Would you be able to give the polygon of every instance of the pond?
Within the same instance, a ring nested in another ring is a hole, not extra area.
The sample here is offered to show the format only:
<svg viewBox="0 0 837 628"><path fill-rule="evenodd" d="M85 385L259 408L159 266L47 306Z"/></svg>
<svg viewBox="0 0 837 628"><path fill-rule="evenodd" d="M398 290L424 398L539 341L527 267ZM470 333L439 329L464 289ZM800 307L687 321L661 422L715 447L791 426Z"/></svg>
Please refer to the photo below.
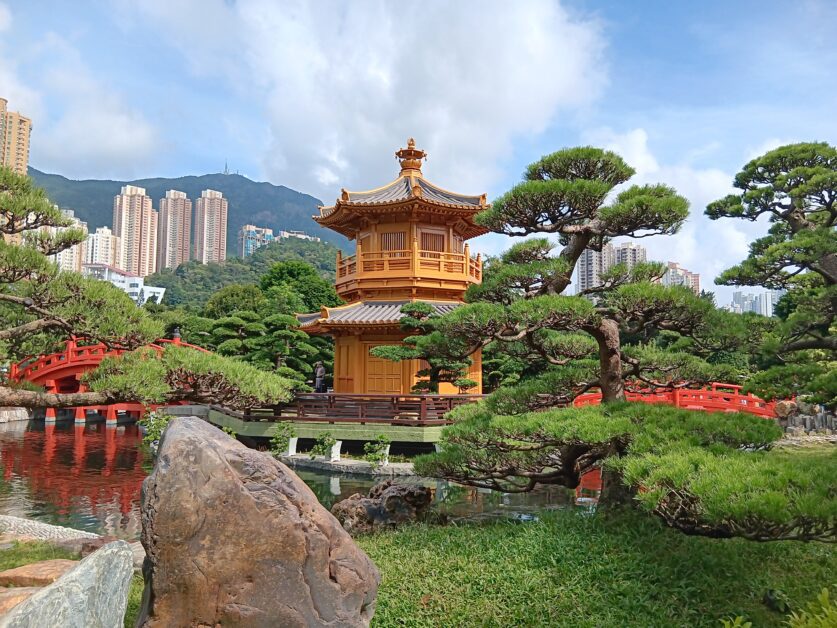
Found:
<svg viewBox="0 0 837 628"><path fill-rule="evenodd" d="M36 421L0 424L0 514L20 516L131 540L138 539L141 530L139 503L142 482L151 470L152 462L135 424L106 429L104 423L81 425L65 422L49 425ZM589 482L590 488L574 491L558 487L543 487L528 494L506 494L417 478L399 478L404 482L422 482L433 489L436 508L453 519L508 517L523 521L533 518L535 512L546 509L576 507L591 510L597 498L597 482ZM310 486L323 505L330 508L333 503L354 493L368 491L377 481L370 477L299 470L298 475Z"/></svg>

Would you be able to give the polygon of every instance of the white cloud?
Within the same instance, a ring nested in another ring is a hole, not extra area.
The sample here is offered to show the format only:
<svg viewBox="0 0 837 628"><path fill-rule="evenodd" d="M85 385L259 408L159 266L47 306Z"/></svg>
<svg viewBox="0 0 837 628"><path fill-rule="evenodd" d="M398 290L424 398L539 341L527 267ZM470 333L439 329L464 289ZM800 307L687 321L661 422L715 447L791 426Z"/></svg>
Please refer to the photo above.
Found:
<svg viewBox="0 0 837 628"><path fill-rule="evenodd" d="M12 21L12 17L11 12L8 7L5 3L0 3L0 32L8 30L9 26L10 26Z"/></svg>
<svg viewBox="0 0 837 628"><path fill-rule="evenodd" d="M59 36L50 33L42 44L43 53L61 61L43 75L44 83L49 86L50 97L60 99L62 104L59 115L48 120L33 138L32 161L40 167L56 170L68 176L125 176L138 172L150 162L159 148L154 128L139 111L131 107L124 96L109 87L92 74L73 47Z"/></svg>
<svg viewBox="0 0 837 628"><path fill-rule="evenodd" d="M126 98L96 77L84 62L79 53L66 39L54 33L44 33L39 39L28 41L24 57L27 69L10 54L10 33L1 27L12 19L8 8L0 3L0 85L11 109L19 111L34 121L30 149L30 163L36 167L74 177L130 176L151 161L157 148L155 130L140 112L130 106Z"/></svg>
<svg viewBox="0 0 837 628"><path fill-rule="evenodd" d="M535 0L524 4L495 1L396 3L382 1L274 2L267 0L240 0L236 2L189 0L176 3L160 0L138 2L139 9L181 49L195 73L221 76L240 92L262 103L269 121L270 147L262 162L268 177L330 199L338 194L337 186L362 187L381 185L397 171L392 153L411 136L430 153L426 173L440 184L472 192L484 192L500 173L503 161L509 159L514 138L541 133L560 113L583 108L599 94L606 81L601 31L597 22L573 17L554 0ZM124 11L133 11L134 3L122 6Z"/></svg>
<svg viewBox="0 0 837 628"><path fill-rule="evenodd" d="M703 213L709 203L735 191L732 185L734 174L714 168L697 168L687 164L661 164L650 149L647 131L640 128L621 133L605 128L587 132L585 139L592 144L617 152L638 172L629 183L663 183L673 187L690 202L690 216L681 231L673 236L657 236L640 241L648 248L649 258L662 261L677 261L690 271L701 273L701 288L717 292L720 305L728 301L733 289L714 285L714 279L725 269L737 264L747 256L749 242L766 232L764 224L731 219L711 220Z"/></svg>

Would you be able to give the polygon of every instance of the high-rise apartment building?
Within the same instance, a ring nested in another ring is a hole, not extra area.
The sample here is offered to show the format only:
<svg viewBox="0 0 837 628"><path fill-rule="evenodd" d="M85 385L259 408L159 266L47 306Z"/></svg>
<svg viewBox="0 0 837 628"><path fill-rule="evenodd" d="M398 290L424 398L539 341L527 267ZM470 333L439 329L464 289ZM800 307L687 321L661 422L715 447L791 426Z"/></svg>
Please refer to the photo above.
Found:
<svg viewBox="0 0 837 628"><path fill-rule="evenodd" d="M181 264L186 262L190 259L192 214L192 202L183 191L168 190L164 199L160 199L159 219L157 270L161 270L165 268L176 268Z"/></svg>
<svg viewBox="0 0 837 628"><path fill-rule="evenodd" d="M32 123L30 119L16 112L7 111L8 100L0 97L0 165L7 166L19 174L26 175L28 171L29 146Z"/></svg>
<svg viewBox="0 0 837 628"><path fill-rule="evenodd" d="M777 301L787 292L783 290L769 290L759 294L734 291L732 301L725 309L735 313L753 312L765 316L774 316L774 311Z"/></svg>
<svg viewBox="0 0 837 628"><path fill-rule="evenodd" d="M156 266L158 215L152 208L152 202L145 189L137 186L128 185L122 187L121 193L114 197L113 232L120 240L120 251L115 267L140 277L144 277L155 272Z"/></svg>
<svg viewBox="0 0 837 628"><path fill-rule="evenodd" d="M645 247L631 242L627 242L614 245L605 245L612 246L613 251L612 256L613 264L617 264L622 263L626 264L629 269L639 263L645 262L647 258L647 252Z"/></svg>
<svg viewBox="0 0 837 628"><path fill-rule="evenodd" d="M246 257L251 255L257 249L268 244L274 240L273 229L258 227L253 225L247 224L240 229L238 236L238 253L241 258Z"/></svg>
<svg viewBox="0 0 837 628"><path fill-rule="evenodd" d="M194 258L204 263L225 261L226 256L226 238L228 202L219 191L209 190L204 190L195 205L195 239Z"/></svg>
<svg viewBox="0 0 837 628"><path fill-rule="evenodd" d="M577 266L577 277L578 283L576 293L601 285L601 275L618 263L625 263L629 269L638 263L646 261L647 254L646 247L629 242L614 244L608 243L603 246L601 251L586 249L579 259Z"/></svg>
<svg viewBox="0 0 837 628"><path fill-rule="evenodd" d="M85 242L85 264L101 264L111 266L116 266L120 252L120 238L114 235L109 227L105 226L96 229L94 233L89 234Z"/></svg>
<svg viewBox="0 0 837 628"><path fill-rule="evenodd" d="M78 272L82 272L82 265L84 261L85 243L81 242L48 257L58 265L59 269L63 271ZM66 227L43 227L42 229L48 233L56 234L68 228L81 228L86 234L87 230L87 224L75 217L73 210L64 209L60 212L72 223Z"/></svg>
<svg viewBox="0 0 837 628"><path fill-rule="evenodd" d="M681 285L690 288L696 295L700 295L700 277L699 273L693 273L683 268L677 262L668 262L666 272L661 279L661 283L666 286L672 286Z"/></svg>

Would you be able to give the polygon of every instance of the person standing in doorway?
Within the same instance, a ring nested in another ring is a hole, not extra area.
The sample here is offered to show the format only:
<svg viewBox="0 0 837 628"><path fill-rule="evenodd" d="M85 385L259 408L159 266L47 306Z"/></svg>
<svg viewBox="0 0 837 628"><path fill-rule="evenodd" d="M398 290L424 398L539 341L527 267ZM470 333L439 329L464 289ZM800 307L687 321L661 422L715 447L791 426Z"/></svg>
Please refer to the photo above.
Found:
<svg viewBox="0 0 837 628"><path fill-rule="evenodd" d="M314 376L315 392L320 393L326 392L325 378L326 372L325 368L321 360L315 363Z"/></svg>

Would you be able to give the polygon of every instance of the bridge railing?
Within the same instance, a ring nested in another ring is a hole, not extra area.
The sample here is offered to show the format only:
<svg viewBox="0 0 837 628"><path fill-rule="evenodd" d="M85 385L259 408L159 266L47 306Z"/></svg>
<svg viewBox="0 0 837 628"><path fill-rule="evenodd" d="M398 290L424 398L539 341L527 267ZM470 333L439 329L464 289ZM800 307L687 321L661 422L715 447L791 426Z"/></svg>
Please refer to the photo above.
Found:
<svg viewBox="0 0 837 628"><path fill-rule="evenodd" d="M71 364L78 366L80 372L91 369L100 363L105 357L122 355L127 349L113 348L101 343L87 345L80 344L78 340L73 339L66 341L64 351L40 356L33 356L11 365L9 376L16 381L28 381L37 382L48 378L48 373L53 370L64 369ZM182 342L179 338L158 340L148 346L161 351L164 344L170 344L189 347L201 351L208 351L204 348Z"/></svg>
<svg viewBox="0 0 837 628"><path fill-rule="evenodd" d="M752 394L742 394L742 386L715 382L705 389L677 389L666 391L652 391L626 392L626 396L629 401L639 401L647 403L663 403L686 409L729 412L744 412L768 418L775 418L775 402L767 402ZM573 405L577 406L592 405L599 405L602 396L600 392L582 394L574 400Z"/></svg>

